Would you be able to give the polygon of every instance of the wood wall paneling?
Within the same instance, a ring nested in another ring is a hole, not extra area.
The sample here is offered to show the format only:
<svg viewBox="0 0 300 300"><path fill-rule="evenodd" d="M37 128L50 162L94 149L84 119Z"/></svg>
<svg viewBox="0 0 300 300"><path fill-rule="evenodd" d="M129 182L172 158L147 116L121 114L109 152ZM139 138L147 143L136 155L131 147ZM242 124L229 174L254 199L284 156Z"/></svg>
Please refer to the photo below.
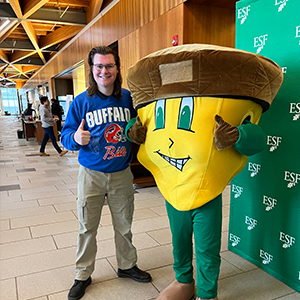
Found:
<svg viewBox="0 0 300 300"><path fill-rule="evenodd" d="M140 22L141 20L140 27L150 22L172 9L186 1L187 0L163 0L165 1L157 0L154 0L150 1L143 1L141 6L140 7L140 16L141 14Z"/></svg>
<svg viewBox="0 0 300 300"><path fill-rule="evenodd" d="M210 6L204 6L186 2L185 6L184 15L184 44L193 43L198 43L211 44L223 46L234 47L235 45L235 9L229 9L225 8Z"/></svg>
<svg viewBox="0 0 300 300"><path fill-rule="evenodd" d="M127 83L126 80L126 76L128 68L133 65L140 59L139 48L140 48L139 41L139 29L138 29L121 39L120 39L118 44L119 50L119 54L121 61L121 73L123 81L123 87L128 89Z"/></svg>
<svg viewBox="0 0 300 300"><path fill-rule="evenodd" d="M183 44L183 19L184 5L182 4L155 19L151 22L141 27L139 32L140 54L141 58L155 51L169 47L172 47L172 39L174 35L178 35L179 40L179 44Z"/></svg>
<svg viewBox="0 0 300 300"><path fill-rule="evenodd" d="M122 67L123 86L127 88L126 76L128 68L134 64L143 57L155 51L169 47L172 47L172 39L174 35L179 35L179 44L183 44L183 14L184 6L182 4L153 20L145 25L119 40L119 51Z"/></svg>

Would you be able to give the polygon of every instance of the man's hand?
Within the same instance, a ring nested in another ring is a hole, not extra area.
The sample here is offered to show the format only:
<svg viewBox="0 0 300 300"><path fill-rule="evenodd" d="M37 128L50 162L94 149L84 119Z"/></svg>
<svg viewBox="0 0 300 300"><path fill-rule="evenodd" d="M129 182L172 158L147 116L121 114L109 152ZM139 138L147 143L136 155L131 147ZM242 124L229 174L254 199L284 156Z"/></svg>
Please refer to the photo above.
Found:
<svg viewBox="0 0 300 300"><path fill-rule="evenodd" d="M135 143L139 145L144 143L145 142L146 134L146 127L142 126L141 122L140 121L139 116L136 117L136 121L133 125L127 132L128 137Z"/></svg>
<svg viewBox="0 0 300 300"><path fill-rule="evenodd" d="M226 122L225 122L221 116L217 115L216 114L215 119L216 123L219 125L214 134L214 139L216 146L217 150L221 150L234 146L239 137L239 132L237 128L232 126Z"/></svg>
<svg viewBox="0 0 300 300"><path fill-rule="evenodd" d="M85 121L83 118L82 121L74 135L74 139L76 143L83 146L88 144L90 140L90 132L84 130Z"/></svg>

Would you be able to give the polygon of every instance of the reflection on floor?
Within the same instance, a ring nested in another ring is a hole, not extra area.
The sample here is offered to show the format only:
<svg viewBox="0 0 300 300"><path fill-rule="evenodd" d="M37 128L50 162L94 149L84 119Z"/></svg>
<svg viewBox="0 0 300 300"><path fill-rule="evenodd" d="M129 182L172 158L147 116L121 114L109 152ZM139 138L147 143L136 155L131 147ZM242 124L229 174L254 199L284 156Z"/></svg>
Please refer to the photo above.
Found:
<svg viewBox="0 0 300 300"><path fill-rule="evenodd" d="M45 151L51 155L43 158L38 155L39 147L35 140L18 139L17 131L22 126L16 117L0 117L0 208L0 296L1 300L65 300L69 289L74 279L74 266L78 225L76 209L77 177L78 168L77 153L70 152L61 158L49 142ZM133 227L134 243L138 250L138 264L141 269L149 270L153 278L153 283L140 284L129 279L118 279L116 272L116 264L113 234L110 215L107 205L104 209L98 233L98 249L96 267L93 277L93 284L88 287L83 300L146 300L155 299L159 292L174 280L171 237L163 198L156 187L138 189L135 195L135 210ZM224 191L222 261L219 285L219 300L269 300L273 299L290 300L300 299L300 294L245 260L227 250L227 245L229 210L229 187Z"/></svg>

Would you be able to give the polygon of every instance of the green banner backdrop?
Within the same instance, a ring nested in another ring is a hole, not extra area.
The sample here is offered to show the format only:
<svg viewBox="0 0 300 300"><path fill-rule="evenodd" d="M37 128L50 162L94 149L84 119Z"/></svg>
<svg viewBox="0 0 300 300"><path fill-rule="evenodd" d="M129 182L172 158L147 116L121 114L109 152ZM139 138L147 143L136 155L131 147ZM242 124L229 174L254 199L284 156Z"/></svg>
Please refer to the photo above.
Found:
<svg viewBox="0 0 300 300"><path fill-rule="evenodd" d="M243 0L236 3L236 48L245 50L262 55L271 59L281 66L284 76L284 83L269 111L264 113L259 124L267 136L266 140L267 148L259 154L249 157L247 165L231 182L231 198L229 236L229 250L243 257L278 279L300 292L300 0Z"/></svg>

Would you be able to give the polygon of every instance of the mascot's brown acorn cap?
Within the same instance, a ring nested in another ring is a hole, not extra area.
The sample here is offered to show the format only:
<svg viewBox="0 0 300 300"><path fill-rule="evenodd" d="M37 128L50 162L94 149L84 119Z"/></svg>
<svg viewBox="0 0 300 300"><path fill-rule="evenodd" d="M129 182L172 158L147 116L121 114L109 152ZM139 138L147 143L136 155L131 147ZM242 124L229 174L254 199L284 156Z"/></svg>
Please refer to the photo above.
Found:
<svg viewBox="0 0 300 300"><path fill-rule="evenodd" d="M263 107L263 111L267 110L273 101L281 86L283 81L283 76L281 68L273 61L265 57L249 52L232 48L201 44L188 44L167 48L153 53L143 58L133 66L128 69L127 78L127 82L130 89L133 100L133 104L135 108L149 103L155 100L187 96L200 96L237 98L248 99L257 102Z"/></svg>

